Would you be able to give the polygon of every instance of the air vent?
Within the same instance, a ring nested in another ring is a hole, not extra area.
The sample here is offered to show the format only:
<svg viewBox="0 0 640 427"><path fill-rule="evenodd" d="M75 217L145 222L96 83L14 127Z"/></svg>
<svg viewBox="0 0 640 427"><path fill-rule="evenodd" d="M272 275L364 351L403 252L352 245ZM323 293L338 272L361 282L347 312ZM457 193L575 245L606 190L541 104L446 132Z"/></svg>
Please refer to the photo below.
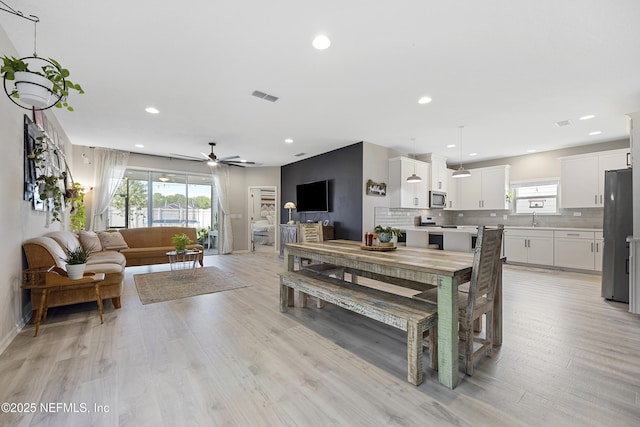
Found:
<svg viewBox="0 0 640 427"><path fill-rule="evenodd" d="M294 155L296 157L300 157L306 155L306 153L302 152L300 153L298 153Z"/></svg>
<svg viewBox="0 0 640 427"><path fill-rule="evenodd" d="M563 127L572 125L570 120L562 120L564 121L559 121L554 124L558 127Z"/></svg>
<svg viewBox="0 0 640 427"><path fill-rule="evenodd" d="M259 91L255 90L252 94L254 96L268 101L273 102L277 101L279 98L275 96Z"/></svg>

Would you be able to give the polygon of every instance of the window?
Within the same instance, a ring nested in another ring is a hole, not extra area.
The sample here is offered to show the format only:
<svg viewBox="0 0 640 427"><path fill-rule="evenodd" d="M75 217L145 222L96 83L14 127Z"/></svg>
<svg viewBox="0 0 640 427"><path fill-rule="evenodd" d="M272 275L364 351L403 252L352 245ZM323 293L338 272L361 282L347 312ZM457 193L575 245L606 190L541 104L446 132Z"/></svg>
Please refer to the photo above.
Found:
<svg viewBox="0 0 640 427"><path fill-rule="evenodd" d="M531 214L529 213L553 214L558 213L558 187L559 181L555 179L536 182L532 182L512 183L511 192L514 209L515 214Z"/></svg>
<svg viewBox="0 0 640 427"><path fill-rule="evenodd" d="M205 175L192 175L127 169L124 178L109 207L109 223L111 227L131 228L173 226L187 226L199 229L213 228L217 225L214 220L217 216L217 211L212 212L212 207L217 207L217 197L211 176Z"/></svg>

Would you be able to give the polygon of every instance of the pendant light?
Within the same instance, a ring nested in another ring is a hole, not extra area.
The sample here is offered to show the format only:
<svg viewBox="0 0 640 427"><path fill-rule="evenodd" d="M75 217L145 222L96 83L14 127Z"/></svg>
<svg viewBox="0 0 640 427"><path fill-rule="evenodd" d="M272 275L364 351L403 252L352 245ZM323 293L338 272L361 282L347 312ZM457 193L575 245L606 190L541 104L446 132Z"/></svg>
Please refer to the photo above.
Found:
<svg viewBox="0 0 640 427"><path fill-rule="evenodd" d="M459 126L460 132L460 164L459 169L453 172L452 174L452 178L462 178L471 176L471 172L470 171L463 168L462 163L462 131L464 127L465 126Z"/></svg>
<svg viewBox="0 0 640 427"><path fill-rule="evenodd" d="M409 183L418 183L422 182L422 178L416 174L415 153L416 149L415 142L415 138L412 138L412 139L414 143L414 160L413 158L414 171L412 175L408 177L407 176L406 182Z"/></svg>

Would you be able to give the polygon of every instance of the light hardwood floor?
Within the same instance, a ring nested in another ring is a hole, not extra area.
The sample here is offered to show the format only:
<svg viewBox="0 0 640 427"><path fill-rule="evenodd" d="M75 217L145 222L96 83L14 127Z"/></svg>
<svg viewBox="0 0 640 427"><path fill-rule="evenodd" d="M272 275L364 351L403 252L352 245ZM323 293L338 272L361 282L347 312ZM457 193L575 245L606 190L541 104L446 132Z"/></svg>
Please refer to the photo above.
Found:
<svg viewBox="0 0 640 427"><path fill-rule="evenodd" d="M424 383L418 388L406 382L406 342L402 332L336 307L293 309L282 315L278 309L278 274L283 263L275 254L258 253L205 257L205 261L252 283L251 287L146 306L141 305L131 275L168 269L168 265L127 268L122 310L114 310L110 303L105 304L105 323L101 326L94 303L51 310L36 339L29 324L0 356L0 402L38 404L35 413L0 413L0 425L101 426L440 426L557 426L640 426L640 316L627 313L628 305L604 301L600 296L600 276L507 266L504 272L504 345L490 357L481 361L472 378L461 373L461 384L453 391L438 385L436 373L427 369ZM43 412L40 403L73 403L80 412L85 404L90 413ZM107 413L94 413L94 404L109 408Z"/></svg>

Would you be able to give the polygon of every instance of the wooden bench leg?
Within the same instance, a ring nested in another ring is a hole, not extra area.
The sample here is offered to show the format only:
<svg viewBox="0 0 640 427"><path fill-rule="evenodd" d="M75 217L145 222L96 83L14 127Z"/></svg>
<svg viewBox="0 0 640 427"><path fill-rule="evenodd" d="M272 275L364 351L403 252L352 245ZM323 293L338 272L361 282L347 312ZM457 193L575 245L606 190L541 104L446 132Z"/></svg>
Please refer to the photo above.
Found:
<svg viewBox="0 0 640 427"><path fill-rule="evenodd" d="M300 305L300 307L305 308L307 307L307 303L308 295L305 293L301 291L298 291L298 297Z"/></svg>
<svg viewBox="0 0 640 427"><path fill-rule="evenodd" d="M429 364L430 368L437 371L438 367L437 350L438 345L437 332L437 323L429 331Z"/></svg>
<svg viewBox="0 0 640 427"><path fill-rule="evenodd" d="M418 322L412 321L407 322L407 370L408 374L407 378L410 383L415 385L419 385L423 382L422 361L423 346L422 344L423 336L422 338L423 325Z"/></svg>
<svg viewBox="0 0 640 427"><path fill-rule="evenodd" d="M289 302L290 288L282 283L282 279L281 278L280 293L280 312L284 313L288 311Z"/></svg>

